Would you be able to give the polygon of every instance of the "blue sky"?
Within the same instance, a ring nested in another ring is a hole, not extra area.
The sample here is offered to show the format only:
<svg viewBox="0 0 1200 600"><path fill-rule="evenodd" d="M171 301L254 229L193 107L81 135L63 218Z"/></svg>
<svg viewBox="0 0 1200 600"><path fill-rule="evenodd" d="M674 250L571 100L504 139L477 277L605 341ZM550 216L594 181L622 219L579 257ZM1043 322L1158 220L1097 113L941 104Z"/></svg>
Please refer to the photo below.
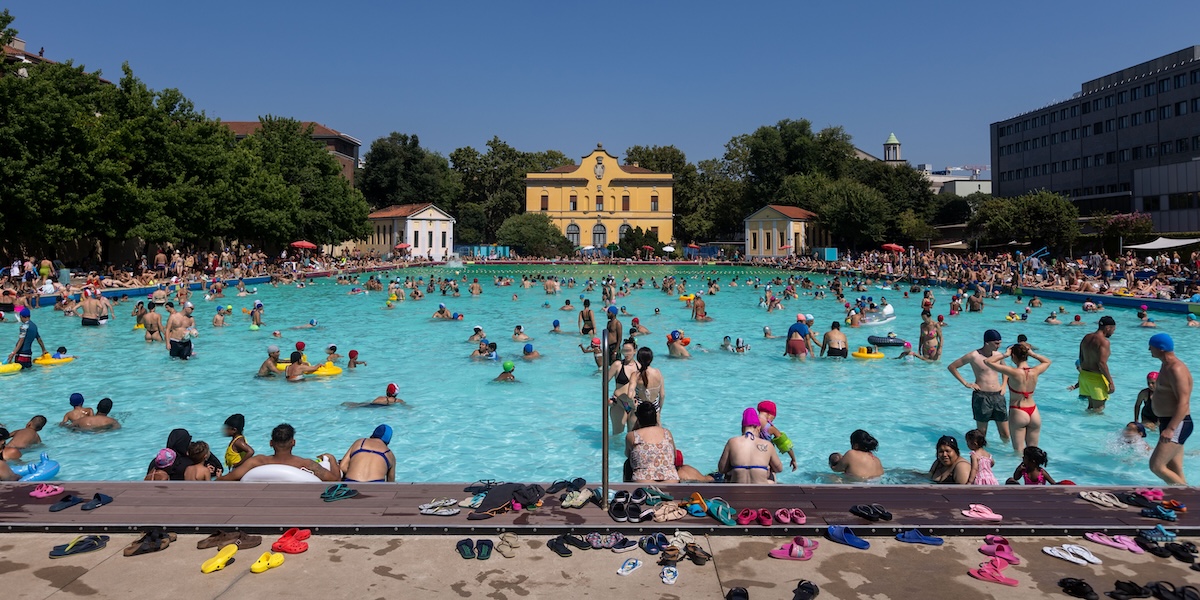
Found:
<svg viewBox="0 0 1200 600"><path fill-rule="evenodd" d="M555 2L172 2L7 0L21 38L53 60L74 59L115 79L124 60L153 88L178 87L210 116L239 121L274 114L321 122L368 143L392 131L418 134L423 145L445 154L465 144L481 148L494 134L523 150L558 149L575 158L588 153L598 141L617 154L632 144L675 144L693 161L719 156L730 137L785 118L807 118L817 127L843 125L862 149L878 155L889 131L899 136L907 160L936 166L989 163L988 124L1069 96L1085 81L1199 43L1195 27L1200 7L1194 0L1138 4L1108 0L1045 2Z"/></svg>

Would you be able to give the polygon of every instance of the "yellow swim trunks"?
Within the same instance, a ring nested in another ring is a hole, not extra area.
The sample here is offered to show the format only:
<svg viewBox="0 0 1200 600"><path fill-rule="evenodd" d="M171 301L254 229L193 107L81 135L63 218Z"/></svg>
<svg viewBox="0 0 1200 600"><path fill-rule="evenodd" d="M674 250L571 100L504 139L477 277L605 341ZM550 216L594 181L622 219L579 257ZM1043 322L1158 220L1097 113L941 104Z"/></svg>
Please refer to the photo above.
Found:
<svg viewBox="0 0 1200 600"><path fill-rule="evenodd" d="M1081 398L1086 398L1097 401L1106 401L1109 396L1108 388L1109 386L1109 381L1103 374L1087 371L1080 371L1078 379L1079 388L1078 393Z"/></svg>

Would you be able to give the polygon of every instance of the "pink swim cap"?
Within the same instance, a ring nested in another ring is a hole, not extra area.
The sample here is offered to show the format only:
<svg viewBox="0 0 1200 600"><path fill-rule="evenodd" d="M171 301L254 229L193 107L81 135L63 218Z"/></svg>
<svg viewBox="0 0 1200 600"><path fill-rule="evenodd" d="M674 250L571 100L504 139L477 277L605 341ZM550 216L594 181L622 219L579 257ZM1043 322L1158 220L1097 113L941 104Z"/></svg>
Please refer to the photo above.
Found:
<svg viewBox="0 0 1200 600"><path fill-rule="evenodd" d="M903 346L907 349L911 349L912 346L910 342L905 342Z"/></svg>
<svg viewBox="0 0 1200 600"><path fill-rule="evenodd" d="M594 337L591 341L592 345L599 346L601 345L601 339L598 337Z"/></svg>
<svg viewBox="0 0 1200 600"><path fill-rule="evenodd" d="M1150 372L1147 376L1147 380L1157 380L1159 376L1159 372L1155 371L1156 372Z"/></svg>
<svg viewBox="0 0 1200 600"><path fill-rule="evenodd" d="M742 427L761 426L761 422L759 418L757 408L746 408L743 413L742 422Z"/></svg>

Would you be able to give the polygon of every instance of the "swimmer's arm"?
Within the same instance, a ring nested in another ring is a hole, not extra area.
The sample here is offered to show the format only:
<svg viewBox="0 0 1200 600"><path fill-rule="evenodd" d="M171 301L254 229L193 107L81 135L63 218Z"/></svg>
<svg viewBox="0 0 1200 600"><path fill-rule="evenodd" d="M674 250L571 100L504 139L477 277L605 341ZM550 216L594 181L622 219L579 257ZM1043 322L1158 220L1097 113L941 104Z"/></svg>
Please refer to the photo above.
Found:
<svg viewBox="0 0 1200 600"><path fill-rule="evenodd" d="M771 472L776 473L782 472L783 468L782 462L780 456L771 445L770 450L771 456L769 466Z"/></svg>
<svg viewBox="0 0 1200 600"><path fill-rule="evenodd" d="M327 457L332 469L326 469L314 461L311 467L312 472L323 481L332 482L340 481L342 477L342 470L333 455L326 453L319 456L318 458Z"/></svg>
<svg viewBox="0 0 1200 600"><path fill-rule="evenodd" d="M977 475L979 470L979 457L972 453L970 462L971 466L970 471L968 475L968 481L972 482L975 481Z"/></svg>
<svg viewBox="0 0 1200 600"><path fill-rule="evenodd" d="M978 389L977 384L968 384L959 372L958 369L967 364L971 353L968 353L948 365L947 369L961 384L970 389Z"/></svg>
<svg viewBox="0 0 1200 600"><path fill-rule="evenodd" d="M339 462L339 467L344 473L348 470L350 458L354 449L353 445L348 449L343 457Z"/></svg>
<svg viewBox="0 0 1200 600"><path fill-rule="evenodd" d="M718 462L717 468L717 472L724 473L728 473L732 471L730 461L730 453L729 444L727 444L723 450L723 452Z"/></svg>
<svg viewBox="0 0 1200 600"><path fill-rule="evenodd" d="M242 460L246 460L253 456L255 453L254 449L246 442L244 437L233 442L233 449L240 454L243 454Z"/></svg>
<svg viewBox="0 0 1200 600"><path fill-rule="evenodd" d="M264 462L263 460L256 460L263 458L260 456L253 459L244 460L225 474L217 478L217 481L240 481L246 472L258 466Z"/></svg>
<svg viewBox="0 0 1200 600"><path fill-rule="evenodd" d="M1057 485L1057 483L1044 468L1040 468L1041 473L1044 479L1048 484L1053 485Z"/></svg>

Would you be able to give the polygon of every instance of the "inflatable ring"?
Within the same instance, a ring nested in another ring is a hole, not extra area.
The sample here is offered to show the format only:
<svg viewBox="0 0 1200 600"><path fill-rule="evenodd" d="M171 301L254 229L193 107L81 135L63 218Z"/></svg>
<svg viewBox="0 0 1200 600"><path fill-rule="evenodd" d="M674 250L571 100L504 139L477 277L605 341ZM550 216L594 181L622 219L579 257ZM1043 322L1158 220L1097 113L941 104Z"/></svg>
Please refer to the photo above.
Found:
<svg viewBox="0 0 1200 600"><path fill-rule="evenodd" d="M143 330L145 329L144 324L137 324L132 328L135 330Z"/></svg>
<svg viewBox="0 0 1200 600"><path fill-rule="evenodd" d="M868 342L875 346L903 346L907 341L897 337L875 336L868 336Z"/></svg>
<svg viewBox="0 0 1200 600"><path fill-rule="evenodd" d="M11 363L0 365L0 375L7 375L14 374L20 371L22 367L19 363Z"/></svg>
<svg viewBox="0 0 1200 600"><path fill-rule="evenodd" d="M52 366L69 363L76 359L74 357L54 358L49 354L44 354L37 358L33 359L33 363L40 366Z"/></svg>
<svg viewBox="0 0 1200 600"><path fill-rule="evenodd" d="M60 464L56 461L49 459L48 454L44 452L40 456L40 460L35 463L30 463L13 468L12 471L20 477L20 481L44 481L54 478L60 471Z"/></svg>
<svg viewBox="0 0 1200 600"><path fill-rule="evenodd" d="M247 471L240 481L250 482L273 483L309 482L317 482L321 480L314 474L289 465L275 464L269 464L256 467Z"/></svg>
<svg viewBox="0 0 1200 600"><path fill-rule="evenodd" d="M859 347L858 351L851 353L852 357L866 359L881 359L886 357L883 353L877 352L871 353L867 347Z"/></svg>
<svg viewBox="0 0 1200 600"><path fill-rule="evenodd" d="M339 375L343 372L342 368L335 365L331 362L326 362L315 371L308 375L321 376L332 376Z"/></svg>
<svg viewBox="0 0 1200 600"><path fill-rule="evenodd" d="M678 298L679 300L684 301L694 300L695 298L695 294L691 294L687 295L680 295Z"/></svg>

